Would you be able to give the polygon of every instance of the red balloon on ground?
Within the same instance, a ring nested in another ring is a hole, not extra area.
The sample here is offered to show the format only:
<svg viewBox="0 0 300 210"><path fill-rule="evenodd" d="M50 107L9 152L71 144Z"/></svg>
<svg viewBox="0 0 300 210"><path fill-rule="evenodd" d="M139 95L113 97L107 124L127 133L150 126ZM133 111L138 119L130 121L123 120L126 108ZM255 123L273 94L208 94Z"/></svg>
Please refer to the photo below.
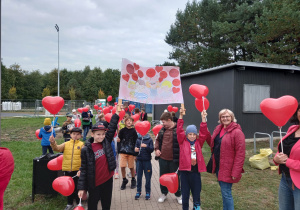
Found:
<svg viewBox="0 0 300 210"><path fill-rule="evenodd" d="M293 115L296 111L298 107L298 103L296 99L292 96L287 95L281 97L277 99L271 98L264 99L260 104L260 107L263 114L276 125L280 127L284 126Z"/></svg>
<svg viewBox="0 0 300 210"><path fill-rule="evenodd" d="M154 77L156 73L157 72L153 69L151 68L146 71L146 75L150 78Z"/></svg>
<svg viewBox="0 0 300 210"><path fill-rule="evenodd" d="M170 76L174 78L178 76L179 75L179 71L176 69L171 69L169 73Z"/></svg>
<svg viewBox="0 0 300 210"><path fill-rule="evenodd" d="M110 94L107 98L107 100L109 103L112 99L112 96Z"/></svg>
<svg viewBox="0 0 300 210"><path fill-rule="evenodd" d="M127 64L126 69L129 74L135 73L134 72L134 66L131 64Z"/></svg>
<svg viewBox="0 0 300 210"><path fill-rule="evenodd" d="M177 173L168 173L163 175L159 178L159 180L160 184L168 188L169 192L172 193L176 193L178 189L178 177Z"/></svg>
<svg viewBox="0 0 300 210"><path fill-rule="evenodd" d="M105 114L105 119L109 124L112 116L112 113L109 113Z"/></svg>
<svg viewBox="0 0 300 210"><path fill-rule="evenodd" d="M63 155L60 155L60 156L51 160L47 163L47 168L50 170L55 171L62 170Z"/></svg>
<svg viewBox="0 0 300 210"><path fill-rule="evenodd" d="M136 131L142 135L143 136L145 136L147 134L151 127L151 125L149 121L140 121L136 123L135 126Z"/></svg>
<svg viewBox="0 0 300 210"><path fill-rule="evenodd" d="M74 180L69 176L62 176L57 178L53 181L52 186L54 190L60 193L64 196L70 196L74 191L75 187Z"/></svg>
<svg viewBox="0 0 300 210"><path fill-rule="evenodd" d="M172 111L176 113L178 111L178 107L172 107Z"/></svg>
<svg viewBox="0 0 300 210"><path fill-rule="evenodd" d="M39 137L40 129L37 129L35 132L36 137L40 140L43 139Z"/></svg>
<svg viewBox="0 0 300 210"><path fill-rule="evenodd" d="M196 98L200 98L198 99L202 98L202 96L206 97L209 92L209 89L206 87L208 86L196 84L192 84L189 88L189 92L192 93L190 94Z"/></svg>
<svg viewBox="0 0 300 210"><path fill-rule="evenodd" d="M195 100L195 105L198 111L201 112L205 109L206 111L209 107L209 102L207 98L204 98L204 109L203 106L203 101L201 97L201 99L197 98Z"/></svg>
<svg viewBox="0 0 300 210"><path fill-rule="evenodd" d="M159 124L159 125L154 126L152 129L153 134L156 136L163 126L164 125Z"/></svg>
<svg viewBox="0 0 300 210"><path fill-rule="evenodd" d="M53 97L51 96L47 96L42 99L42 104L46 110L50 112L50 113L55 115L56 114L59 112L64 105L64 99L61 97L57 96Z"/></svg>
<svg viewBox="0 0 300 210"><path fill-rule="evenodd" d="M79 119L75 119L74 121L75 127L80 127L81 125L81 120Z"/></svg>
<svg viewBox="0 0 300 210"><path fill-rule="evenodd" d="M167 109L170 113L171 111L172 113L173 109L172 105L168 105Z"/></svg>

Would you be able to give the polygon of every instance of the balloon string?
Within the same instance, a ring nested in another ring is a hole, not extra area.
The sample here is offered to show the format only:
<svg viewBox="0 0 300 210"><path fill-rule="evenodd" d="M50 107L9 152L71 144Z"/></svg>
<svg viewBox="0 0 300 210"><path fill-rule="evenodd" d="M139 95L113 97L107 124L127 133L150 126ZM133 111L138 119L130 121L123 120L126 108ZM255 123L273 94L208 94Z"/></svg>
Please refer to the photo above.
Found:
<svg viewBox="0 0 300 210"><path fill-rule="evenodd" d="M203 106L203 111L206 110L205 107L204 98L206 97L202 96ZM207 121L207 116L206 118L206 123Z"/></svg>
<svg viewBox="0 0 300 210"><path fill-rule="evenodd" d="M53 135L54 125L55 114L54 116L53 114L53 122L51 126L52 127L51 136Z"/></svg>
<svg viewBox="0 0 300 210"><path fill-rule="evenodd" d="M279 127L280 135L281 148L281 152L284 153L283 150L282 136L281 127Z"/></svg>
<svg viewBox="0 0 300 210"><path fill-rule="evenodd" d="M73 179L78 176L76 175L71 178Z"/></svg>
<svg viewBox="0 0 300 210"><path fill-rule="evenodd" d="M141 149L141 145L143 141L143 135L142 138L139 151L138 156L140 153Z"/></svg>
<svg viewBox="0 0 300 210"><path fill-rule="evenodd" d="M81 203L81 198L79 198L80 200L78 206L82 206Z"/></svg>

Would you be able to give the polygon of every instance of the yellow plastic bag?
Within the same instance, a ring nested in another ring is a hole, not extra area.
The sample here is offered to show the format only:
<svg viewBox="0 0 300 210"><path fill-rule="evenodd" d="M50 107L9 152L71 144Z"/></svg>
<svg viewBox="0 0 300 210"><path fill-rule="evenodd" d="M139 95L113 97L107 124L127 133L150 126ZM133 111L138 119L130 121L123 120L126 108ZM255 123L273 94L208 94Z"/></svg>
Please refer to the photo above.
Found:
<svg viewBox="0 0 300 210"><path fill-rule="evenodd" d="M263 170L270 167L270 162L269 164L268 156L272 154L272 150L269 148L265 149L260 149L260 154L255 155L249 158L249 160L251 167Z"/></svg>

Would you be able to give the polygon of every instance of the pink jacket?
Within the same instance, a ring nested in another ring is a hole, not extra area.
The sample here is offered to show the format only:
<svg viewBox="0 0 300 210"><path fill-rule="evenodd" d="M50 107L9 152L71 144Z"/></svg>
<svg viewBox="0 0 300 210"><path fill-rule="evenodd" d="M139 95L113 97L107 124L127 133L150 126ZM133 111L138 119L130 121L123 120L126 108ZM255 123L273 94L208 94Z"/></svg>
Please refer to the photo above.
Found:
<svg viewBox="0 0 300 210"><path fill-rule="evenodd" d="M220 163L218 176L218 180L229 183L238 183L241 178L244 171L243 166L245 158L245 138L244 134L241 129L240 125L234 122L233 121L230 125L225 128L225 134L222 139L220 151ZM212 151L214 146L214 140L220 132L224 125L219 124L215 129L211 138L206 139L210 146ZM215 160L213 154L213 168L212 172L215 173L216 165ZM231 178L233 177L237 178L234 180Z"/></svg>
<svg viewBox="0 0 300 210"><path fill-rule="evenodd" d="M296 186L296 187L300 189L300 141L298 141L292 148L290 154L290 155L286 162L286 166L290 169L290 174L293 182ZM286 138L297 130L299 129L299 125L292 125L294 126L290 126L288 130L286 135L282 138L282 141L286 139ZM280 143L279 141L278 146L278 150L279 152ZM275 161L273 162L277 165L278 165ZM275 156L279 153L278 151Z"/></svg>
<svg viewBox="0 0 300 210"><path fill-rule="evenodd" d="M190 171L191 169L191 151L190 144L187 139L186 136L185 132L183 129L184 120L182 119L178 119L177 124L177 140L179 144L180 148L179 170L186 171ZM204 143L207 138L207 134L209 134L210 135L207 129L207 124L205 123L201 123L200 125L200 129L199 136L195 141L196 156L198 167L198 171L201 172L206 172L206 167L202 152L202 147Z"/></svg>

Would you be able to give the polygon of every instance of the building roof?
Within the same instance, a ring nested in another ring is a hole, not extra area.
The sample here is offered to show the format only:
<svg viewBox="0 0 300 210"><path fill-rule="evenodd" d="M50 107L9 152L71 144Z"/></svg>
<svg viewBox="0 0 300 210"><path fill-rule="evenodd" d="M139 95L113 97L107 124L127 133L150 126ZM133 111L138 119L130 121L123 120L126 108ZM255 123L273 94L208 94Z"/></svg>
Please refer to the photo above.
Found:
<svg viewBox="0 0 300 210"><path fill-rule="evenodd" d="M300 67L293 65L285 65L275 64L263 63L253 62L239 61L237 62L236 62L219 66L207 69L197 71L184 74L181 75L181 77L186 77L190 76L204 73L212 71L215 71L232 67L236 66L237 67L254 67L265 68L283 70L295 71L300 71ZM243 68L242 70L244 70Z"/></svg>

